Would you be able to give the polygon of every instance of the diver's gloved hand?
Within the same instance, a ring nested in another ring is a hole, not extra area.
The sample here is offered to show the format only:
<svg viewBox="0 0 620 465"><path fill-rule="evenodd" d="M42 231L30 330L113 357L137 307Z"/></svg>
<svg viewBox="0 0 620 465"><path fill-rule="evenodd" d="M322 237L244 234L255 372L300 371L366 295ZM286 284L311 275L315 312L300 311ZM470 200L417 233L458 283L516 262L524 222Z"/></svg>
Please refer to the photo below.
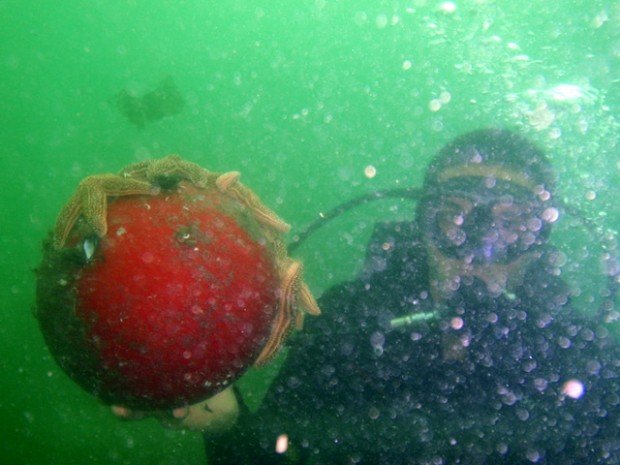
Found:
<svg viewBox="0 0 620 465"><path fill-rule="evenodd" d="M111 406L112 413L123 420L137 420L152 417L157 418L164 427L174 429L185 429L213 433L225 432L234 426L239 416L240 408L234 389L230 387L203 401L187 406L177 408L171 411L165 411L149 412L132 410L122 406Z"/></svg>

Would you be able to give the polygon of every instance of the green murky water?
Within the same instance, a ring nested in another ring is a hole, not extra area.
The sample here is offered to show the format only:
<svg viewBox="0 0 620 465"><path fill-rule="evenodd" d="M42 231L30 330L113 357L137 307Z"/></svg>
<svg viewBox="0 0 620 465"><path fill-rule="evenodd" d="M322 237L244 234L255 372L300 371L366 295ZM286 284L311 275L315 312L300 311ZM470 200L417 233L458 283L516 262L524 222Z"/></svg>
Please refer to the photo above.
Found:
<svg viewBox="0 0 620 465"><path fill-rule="evenodd" d="M616 2L581 0L514 2L492 1L334 1L326 0L294 1L24 1L0 1L0 185L2 189L0 243L0 462L8 464L203 464L202 440L197 434L163 430L155 421L122 423L70 381L50 359L32 314L34 295L33 269L40 259L40 244L58 212L81 178L91 173L115 171L134 161L175 153L215 171L240 170L246 183L293 226L292 237L323 212L345 200L376 189L419 185L430 157L453 136L488 125L515 128L533 139L549 154L559 175L559 192L600 229L618 230L619 212L620 5ZM356 273L374 221L411 217L414 205L393 200L357 208L317 232L295 253L306 262L306 279L316 294ZM583 312L595 312L603 282L595 236L567 218L553 238L573 264L565 268ZM113 99L123 88L132 96L146 93L171 76L186 103L181 113L137 127L120 114ZM244 382L244 389L259 393L260 374Z"/></svg>

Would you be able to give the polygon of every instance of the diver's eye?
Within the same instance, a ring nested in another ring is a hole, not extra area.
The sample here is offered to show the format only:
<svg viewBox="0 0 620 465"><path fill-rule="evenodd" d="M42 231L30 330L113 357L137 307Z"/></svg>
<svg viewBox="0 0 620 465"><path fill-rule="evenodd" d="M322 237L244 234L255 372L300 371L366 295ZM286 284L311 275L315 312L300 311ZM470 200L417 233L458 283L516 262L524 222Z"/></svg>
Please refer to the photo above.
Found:
<svg viewBox="0 0 620 465"><path fill-rule="evenodd" d="M538 218L536 210L533 205L525 204L507 203L497 203L492 208L495 225L501 239L507 244L512 244L518 241L523 245L531 245L536 241L536 236L542 227L542 221Z"/></svg>
<svg viewBox="0 0 620 465"><path fill-rule="evenodd" d="M463 212L459 209L455 208L446 208L441 210L437 214L437 224L440 230L444 231L458 227L463 223L464 216Z"/></svg>
<svg viewBox="0 0 620 465"><path fill-rule="evenodd" d="M525 227L526 222L529 217L530 213L528 208L511 202L507 203L499 202L492 207L492 213L496 224L499 224Z"/></svg>
<svg viewBox="0 0 620 465"><path fill-rule="evenodd" d="M440 208L436 214L436 222L439 230L449 241L458 246L464 243L466 239L466 235L462 228L464 222L466 217L473 207L472 203L467 200L459 198L449 198L444 200Z"/></svg>

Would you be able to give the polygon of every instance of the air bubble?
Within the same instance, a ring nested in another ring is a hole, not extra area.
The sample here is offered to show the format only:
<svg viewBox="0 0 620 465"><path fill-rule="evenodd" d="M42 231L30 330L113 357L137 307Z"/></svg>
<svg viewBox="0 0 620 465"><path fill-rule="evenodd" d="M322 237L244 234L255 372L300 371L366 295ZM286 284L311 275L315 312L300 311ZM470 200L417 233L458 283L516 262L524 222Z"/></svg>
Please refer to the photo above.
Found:
<svg viewBox="0 0 620 465"><path fill-rule="evenodd" d="M551 196L550 192L544 189L544 187L541 187L536 189L536 193L539 197L540 200L544 202L544 201L548 201L551 197Z"/></svg>
<svg viewBox="0 0 620 465"><path fill-rule="evenodd" d="M279 435L276 441L275 449L276 453L281 454L285 453L288 450L289 440L288 436L286 434L282 434L280 435Z"/></svg>
<svg viewBox="0 0 620 465"><path fill-rule="evenodd" d="M374 178L376 176L377 172L376 168L372 165L368 165L364 170L364 173L367 178L370 179Z"/></svg>
<svg viewBox="0 0 620 465"><path fill-rule="evenodd" d="M451 14L455 12L457 8L456 3L455 3L451 1L445 1L440 4L439 8L442 12L447 14Z"/></svg>
<svg viewBox="0 0 620 465"><path fill-rule="evenodd" d="M441 101L438 99L432 99L429 103L429 105L428 106L430 111L435 112L439 111L441 109L442 105Z"/></svg>
<svg viewBox="0 0 620 465"><path fill-rule="evenodd" d="M505 454L508 452L508 446L504 443L500 443L496 445L496 451L500 454L504 455Z"/></svg>
<svg viewBox="0 0 620 465"><path fill-rule="evenodd" d="M527 421L528 420L530 416L529 412L525 409L517 409L516 413L518 418L523 421Z"/></svg>
<svg viewBox="0 0 620 465"><path fill-rule="evenodd" d="M527 221L527 227L530 231L535 232L539 231L542 227L542 222L540 218L533 218Z"/></svg>
<svg viewBox="0 0 620 465"><path fill-rule="evenodd" d="M552 207L548 207L550 208L545 209L542 214L541 217L545 222L549 223L553 223L557 221L559 217L559 212L556 208Z"/></svg>
<svg viewBox="0 0 620 465"><path fill-rule="evenodd" d="M455 330L459 330L463 327L464 323L463 319L459 317L455 317L451 319L450 324L451 328Z"/></svg>
<svg viewBox="0 0 620 465"><path fill-rule="evenodd" d="M533 463L535 463L539 461L541 457L539 452L536 450L529 450L526 455L527 455L527 458Z"/></svg>
<svg viewBox="0 0 620 465"><path fill-rule="evenodd" d="M383 346L385 342L385 337L383 333L378 331L372 334L370 340L371 344L379 356L383 353Z"/></svg>
<svg viewBox="0 0 620 465"><path fill-rule="evenodd" d="M375 20L377 28L382 29L386 27L388 23L388 19L386 15L384 14L379 14L376 18L376 20Z"/></svg>
<svg viewBox="0 0 620 465"><path fill-rule="evenodd" d="M584 394L585 390L584 386L582 382L576 379L571 379L564 383L562 387L562 393L565 395L574 399L579 399Z"/></svg>
<svg viewBox="0 0 620 465"><path fill-rule="evenodd" d="M562 267L566 264L568 260L567 255L562 252L558 251L555 251L550 254L549 260L550 264L551 264L555 267L561 268Z"/></svg>
<svg viewBox="0 0 620 465"><path fill-rule="evenodd" d="M538 378L534 380L534 385L538 391L543 392L547 389L548 383L547 379L542 378Z"/></svg>
<svg viewBox="0 0 620 465"><path fill-rule="evenodd" d="M563 336L558 339L558 344L561 348L566 349L570 347L571 346L571 342L569 338Z"/></svg>
<svg viewBox="0 0 620 465"><path fill-rule="evenodd" d="M526 246L530 246L534 244L536 240L536 236L531 232L528 232L523 235L522 239L522 243ZM510 243L515 242L509 240L506 242Z"/></svg>
<svg viewBox="0 0 620 465"><path fill-rule="evenodd" d="M447 91L443 91L440 93L439 100L442 104L446 104L450 102L451 100L451 94Z"/></svg>
<svg viewBox="0 0 620 465"><path fill-rule="evenodd" d="M602 367L600 363L601 362L599 362L595 360L591 360L593 361L589 361L586 365L586 368L589 374L596 376L599 376L600 371Z"/></svg>
<svg viewBox="0 0 620 465"><path fill-rule="evenodd" d="M87 260L88 260L93 256L95 249L95 244L92 240L86 239L83 244L83 249Z"/></svg>
<svg viewBox="0 0 620 465"><path fill-rule="evenodd" d="M487 189L491 189L495 187L497 183L497 179L495 177L491 176L484 178L484 184Z"/></svg>

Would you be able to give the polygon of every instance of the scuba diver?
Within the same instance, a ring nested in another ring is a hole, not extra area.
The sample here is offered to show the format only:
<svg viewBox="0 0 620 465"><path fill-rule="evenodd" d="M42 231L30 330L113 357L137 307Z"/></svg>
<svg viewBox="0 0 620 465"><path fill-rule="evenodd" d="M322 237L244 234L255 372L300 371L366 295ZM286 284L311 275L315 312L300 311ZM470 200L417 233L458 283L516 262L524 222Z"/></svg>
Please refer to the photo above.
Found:
<svg viewBox="0 0 620 465"><path fill-rule="evenodd" d="M332 287L318 301L324 315L306 322L306 327L291 341L288 357L257 412L251 413L234 387L200 404L176 410L169 424L203 430L208 464L476 464L620 464L620 351L605 323L581 315L571 307L569 291L561 276L560 254L548 244L550 229L561 213L554 195L555 178L547 157L526 139L508 131L493 129L473 132L457 138L438 153L428 169L413 221L376 224L362 272L354 280Z"/></svg>

